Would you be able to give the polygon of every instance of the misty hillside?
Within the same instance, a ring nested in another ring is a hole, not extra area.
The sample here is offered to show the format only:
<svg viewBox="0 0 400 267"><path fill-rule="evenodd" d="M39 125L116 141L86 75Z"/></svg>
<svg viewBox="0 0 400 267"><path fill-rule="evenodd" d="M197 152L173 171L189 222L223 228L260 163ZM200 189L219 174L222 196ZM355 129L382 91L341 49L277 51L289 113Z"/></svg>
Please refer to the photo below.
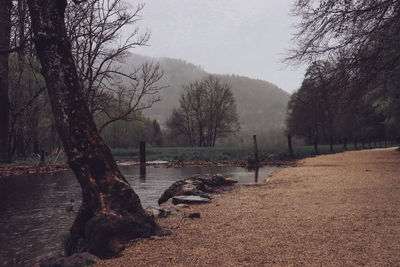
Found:
<svg viewBox="0 0 400 267"><path fill-rule="evenodd" d="M250 135L254 134L263 135L267 134L270 130L280 129L284 126L286 107L290 95L275 85L268 82L235 75L216 75L231 86L237 105L237 110L242 131L242 135ZM181 60L166 58L153 58L136 55L131 55L126 61L126 67L139 64L145 61L150 61L159 62L164 70L165 73L161 84L169 86L161 92L162 101L157 103L150 109L145 111L144 114L159 121L163 126L171 113L173 108L178 106L178 101L184 85L194 81L200 79L209 74L199 66Z"/></svg>

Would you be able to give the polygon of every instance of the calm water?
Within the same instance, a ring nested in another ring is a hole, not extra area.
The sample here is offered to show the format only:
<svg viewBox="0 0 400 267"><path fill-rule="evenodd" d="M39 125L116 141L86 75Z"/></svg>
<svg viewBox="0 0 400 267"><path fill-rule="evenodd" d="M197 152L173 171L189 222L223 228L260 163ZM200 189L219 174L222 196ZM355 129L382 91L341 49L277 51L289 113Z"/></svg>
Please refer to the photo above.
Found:
<svg viewBox="0 0 400 267"><path fill-rule="evenodd" d="M62 239L68 232L81 202L80 187L72 172L66 171L52 174L34 174L4 178L0 179L0 266L24 265L29 266L34 265L43 257L62 251ZM237 167L203 167L181 168L162 168L148 167L145 176L141 175L137 166L119 166L122 172L140 198L144 207L151 206L157 206L157 200L165 190L175 181L189 177L194 174L211 174L218 173L235 178L239 183L246 184L264 180L268 174L278 167L264 167L259 170L258 178L254 177L256 172ZM73 212L67 210L72 204Z"/></svg>

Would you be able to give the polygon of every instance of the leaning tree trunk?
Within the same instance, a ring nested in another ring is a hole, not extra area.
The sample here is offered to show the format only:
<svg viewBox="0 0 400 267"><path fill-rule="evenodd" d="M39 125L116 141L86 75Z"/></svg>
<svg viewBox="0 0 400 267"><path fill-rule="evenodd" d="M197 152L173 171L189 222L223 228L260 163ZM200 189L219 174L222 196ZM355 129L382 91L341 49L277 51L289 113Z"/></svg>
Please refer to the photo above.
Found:
<svg viewBox="0 0 400 267"><path fill-rule="evenodd" d="M9 113L8 74L9 70L8 63L8 58L9 54L8 52L10 45L10 29L11 25L10 18L12 4L12 0L0 0L0 162L6 162L10 160L8 155L9 141Z"/></svg>
<svg viewBox="0 0 400 267"><path fill-rule="evenodd" d="M55 119L57 129L68 158L68 163L76 176L82 188L82 205L70 231L71 235L67 252L74 253L73 248L84 244L89 252L101 257L107 257L114 256L122 250L124 242L137 237L143 237L151 235L159 231L159 228L151 217L146 214L141 205L140 200L120 172L109 149L105 144L98 133L92 117L84 100L81 86L71 52L71 47L67 34L64 22L64 12L67 4L67 0L28 0L34 34L36 50L42 66L42 73L45 79Z"/></svg>

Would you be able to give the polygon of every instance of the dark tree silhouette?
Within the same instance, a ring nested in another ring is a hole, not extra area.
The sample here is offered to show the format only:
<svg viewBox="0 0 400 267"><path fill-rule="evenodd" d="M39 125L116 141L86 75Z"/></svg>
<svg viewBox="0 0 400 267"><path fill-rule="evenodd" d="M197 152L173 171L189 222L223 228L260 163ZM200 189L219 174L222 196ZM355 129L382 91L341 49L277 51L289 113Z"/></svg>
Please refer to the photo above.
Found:
<svg viewBox="0 0 400 267"><path fill-rule="evenodd" d="M67 32L72 46L72 53L81 82L84 96L92 115L96 118L96 114L106 119L102 124L98 124L100 133L109 125L121 120L128 121L136 120L138 112L149 108L155 103L161 100L158 94L163 87L158 84L163 75L163 71L158 63L147 62L137 67L132 67L128 70L123 70L124 59L129 56L130 49L146 45L150 36L149 32L140 33L136 25L140 18L140 13L145 5L141 4L132 9L129 4L122 0L97 0L95 1L83 1L78 5L69 5L65 11ZM129 26L136 28L125 35L121 34Z"/></svg>
<svg viewBox="0 0 400 267"><path fill-rule="evenodd" d="M167 120L167 125L174 136L183 135L191 146L215 146L217 139L222 137L226 137L238 131L239 129L238 116L236 110L236 106L235 99L231 91L231 87L226 83L221 82L218 78L210 76L200 81L191 83L185 87L185 91L181 96L179 100L180 106L172 112L171 117Z"/></svg>
<svg viewBox="0 0 400 267"><path fill-rule="evenodd" d="M307 0L296 0L292 11L293 15L297 16L301 19L297 26L298 30L294 37L297 46L292 50L287 59L291 63L305 62L309 63L321 60L330 62L335 66L331 70L331 76L335 77L333 90L343 93L345 104L341 109L339 128L338 134L347 139L350 134L356 139L372 138L378 135L383 136L387 134L385 128L390 128L390 136L395 136L399 133L397 124L399 120L396 110L398 106L398 67L400 60L400 44L399 40L400 32L400 1L394 0L364 1ZM356 131L352 129L356 124L363 125L364 129ZM364 114L374 115L373 119L364 118ZM337 106L343 104L338 102Z"/></svg>
<svg viewBox="0 0 400 267"><path fill-rule="evenodd" d="M304 0L297 0L292 11L293 15L297 16L301 19L297 26L298 30L294 37L297 46L292 50L287 59L291 62L312 62L317 60L342 61L337 66L347 71L345 77L352 79L353 83L348 89L352 89L354 96L358 97L367 91L369 84L383 72L393 70L400 61L400 50L398 46L398 37L400 33L400 1L390 0L368 1ZM386 56L390 50L390 56Z"/></svg>
<svg viewBox="0 0 400 267"><path fill-rule="evenodd" d="M9 161L8 153L9 133L9 106L8 83L8 77L9 71L8 64L8 60L10 44L11 14L12 0L1 0L0 3L0 162L5 162Z"/></svg>

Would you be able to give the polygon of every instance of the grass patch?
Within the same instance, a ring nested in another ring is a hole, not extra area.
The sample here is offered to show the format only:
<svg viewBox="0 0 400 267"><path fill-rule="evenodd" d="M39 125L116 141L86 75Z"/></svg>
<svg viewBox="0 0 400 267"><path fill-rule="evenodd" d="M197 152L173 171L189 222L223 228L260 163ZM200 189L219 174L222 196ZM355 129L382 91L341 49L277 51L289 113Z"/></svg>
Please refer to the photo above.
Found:
<svg viewBox="0 0 400 267"><path fill-rule="evenodd" d="M36 156L31 156L33 157L18 158L14 158L12 162L8 163L0 163L0 167L24 166L34 166L39 165L40 161L40 157ZM62 154L63 155L57 156L47 155L45 158L45 163L48 164L53 164L66 163L67 161L66 155Z"/></svg>
<svg viewBox="0 0 400 267"><path fill-rule="evenodd" d="M254 153L253 148L247 147L215 147L211 148L187 147L163 147L161 148L151 147L146 149L146 160L149 161L160 160L172 162L206 161L220 161L229 160L254 161ZM289 154L286 146L270 146L272 147L259 148L259 160L264 161L269 160L273 161L284 160L292 160ZM313 146L306 146L294 147L295 159L310 157L323 154L330 154L330 145L320 145L318 153L315 153ZM116 159L120 160L139 161L139 149L113 149L112 151ZM344 152L342 145L336 145L334 148L334 153ZM354 150L354 147L349 146L348 150ZM361 148L356 149L361 151Z"/></svg>
<svg viewBox="0 0 400 267"><path fill-rule="evenodd" d="M152 161L159 160L173 162L209 161L210 162L230 160L237 160L250 162L254 161L254 152L252 147L193 147L148 147L146 150L146 161ZM315 153L313 146L300 146L294 147L295 158L291 158L289 154L286 146L279 146L263 147L259 148L259 160L264 161L275 161L299 159L319 155L331 153L329 145L320 145L318 153ZM139 149L111 149L116 160L139 161ZM0 164L0 167L8 166L39 165L39 157L29 157L24 159L15 159L12 163ZM46 156L46 163L65 163L67 158L63 155L56 159L50 156ZM345 151L341 145L334 145L334 153L339 153ZM348 150L354 150L353 146L349 145ZM361 151L361 148L356 149Z"/></svg>

